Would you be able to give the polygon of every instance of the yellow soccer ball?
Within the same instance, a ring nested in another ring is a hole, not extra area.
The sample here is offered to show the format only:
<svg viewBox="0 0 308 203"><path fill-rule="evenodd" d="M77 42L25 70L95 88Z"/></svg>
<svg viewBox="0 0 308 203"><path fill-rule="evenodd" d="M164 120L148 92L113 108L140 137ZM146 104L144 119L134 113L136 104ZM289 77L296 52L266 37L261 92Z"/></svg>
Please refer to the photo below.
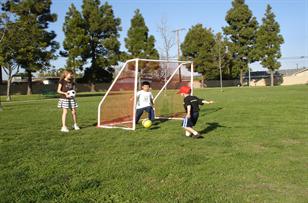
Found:
<svg viewBox="0 0 308 203"><path fill-rule="evenodd" d="M146 119L142 121L142 125L146 128L149 128L153 125L152 124L151 120Z"/></svg>

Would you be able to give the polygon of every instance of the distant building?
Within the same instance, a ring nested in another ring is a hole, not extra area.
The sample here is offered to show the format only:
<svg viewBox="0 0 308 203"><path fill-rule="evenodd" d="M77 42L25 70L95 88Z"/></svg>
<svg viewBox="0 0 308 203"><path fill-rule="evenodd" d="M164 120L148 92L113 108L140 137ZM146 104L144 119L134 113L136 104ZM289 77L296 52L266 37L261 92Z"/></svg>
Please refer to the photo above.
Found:
<svg viewBox="0 0 308 203"><path fill-rule="evenodd" d="M274 84L277 85L289 85L304 84L308 84L308 68L303 68L299 69L291 69L279 70L274 73ZM270 85L270 72L266 71L252 71L250 74L250 86L265 86ZM243 78L245 83L248 85L249 80L249 76L247 72Z"/></svg>
<svg viewBox="0 0 308 203"><path fill-rule="evenodd" d="M250 74L250 86L265 86L270 85L270 76L271 76L270 72L264 71L251 71ZM275 72L274 73L274 83L275 85L279 85L281 81L282 77L282 75L277 71ZM249 80L249 73L248 72L243 76L244 84L245 82L248 86Z"/></svg>
<svg viewBox="0 0 308 203"><path fill-rule="evenodd" d="M12 78L12 83L24 83L28 81L28 77L24 76L25 75L21 75L17 74L19 75L14 75Z"/></svg>
<svg viewBox="0 0 308 203"><path fill-rule="evenodd" d="M59 82L60 78L61 77L45 77L41 78L38 78L35 80L39 81L43 81L41 82L45 85L49 85L56 84Z"/></svg>
<svg viewBox="0 0 308 203"><path fill-rule="evenodd" d="M304 68L300 69L287 70L285 71L289 71L288 72L284 74L282 83L280 84L283 85L293 85L304 84L308 84L308 68Z"/></svg>
<svg viewBox="0 0 308 203"><path fill-rule="evenodd" d="M305 68L293 69L288 69L282 70L278 70L278 72L284 76L289 76L305 70L308 68L303 67Z"/></svg>

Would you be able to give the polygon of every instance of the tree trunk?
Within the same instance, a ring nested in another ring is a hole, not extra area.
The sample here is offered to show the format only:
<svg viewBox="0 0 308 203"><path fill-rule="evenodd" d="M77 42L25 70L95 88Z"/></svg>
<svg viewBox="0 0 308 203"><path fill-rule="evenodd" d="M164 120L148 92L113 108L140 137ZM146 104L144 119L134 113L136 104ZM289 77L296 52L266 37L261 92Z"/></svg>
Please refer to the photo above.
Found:
<svg viewBox="0 0 308 203"><path fill-rule="evenodd" d="M92 92L96 92L95 85L94 81L93 83L92 81L90 85L91 85L90 91Z"/></svg>
<svg viewBox="0 0 308 203"><path fill-rule="evenodd" d="M10 75L7 81L7 96L6 100L9 101L11 101L11 84L12 78Z"/></svg>
<svg viewBox="0 0 308 203"><path fill-rule="evenodd" d="M27 95L31 95L32 93L32 75L31 71L27 71L28 77L28 82L27 91Z"/></svg>
<svg viewBox="0 0 308 203"><path fill-rule="evenodd" d="M2 68L0 65L0 86L3 82L2 77ZM0 111L3 111L3 108L1 102L1 97L0 99ZM1 96L1 90L0 92L0 98Z"/></svg>
<svg viewBox="0 0 308 203"><path fill-rule="evenodd" d="M96 76L95 72L97 67L96 66L96 57L95 46L93 41L90 42L91 45L92 59L91 63L92 61L91 67L92 71L91 69L91 90L89 91L93 92L96 92L95 87Z"/></svg>
<svg viewBox="0 0 308 203"><path fill-rule="evenodd" d="M178 71L179 71L179 83L183 82L182 81L181 68L181 66ZM180 64L181 63L177 64L180 65Z"/></svg>
<svg viewBox="0 0 308 203"><path fill-rule="evenodd" d="M240 69L240 85L243 86L243 69Z"/></svg>
<svg viewBox="0 0 308 203"><path fill-rule="evenodd" d="M274 86L274 74L273 70L270 70L271 78L271 86Z"/></svg>
<svg viewBox="0 0 308 203"><path fill-rule="evenodd" d="M2 73L2 68L0 64L0 86L3 82Z"/></svg>
<svg viewBox="0 0 308 203"><path fill-rule="evenodd" d="M204 88L204 75L202 75L201 78L201 88Z"/></svg>

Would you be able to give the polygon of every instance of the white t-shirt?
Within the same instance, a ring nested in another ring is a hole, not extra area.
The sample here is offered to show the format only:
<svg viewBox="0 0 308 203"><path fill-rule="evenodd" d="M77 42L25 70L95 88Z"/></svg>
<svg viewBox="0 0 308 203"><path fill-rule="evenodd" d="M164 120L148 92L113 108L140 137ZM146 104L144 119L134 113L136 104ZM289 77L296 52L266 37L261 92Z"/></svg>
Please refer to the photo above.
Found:
<svg viewBox="0 0 308 203"><path fill-rule="evenodd" d="M153 100L153 96L151 92L147 92L143 90L141 90L137 92L137 100L136 109L140 109L145 107L152 106L151 100Z"/></svg>

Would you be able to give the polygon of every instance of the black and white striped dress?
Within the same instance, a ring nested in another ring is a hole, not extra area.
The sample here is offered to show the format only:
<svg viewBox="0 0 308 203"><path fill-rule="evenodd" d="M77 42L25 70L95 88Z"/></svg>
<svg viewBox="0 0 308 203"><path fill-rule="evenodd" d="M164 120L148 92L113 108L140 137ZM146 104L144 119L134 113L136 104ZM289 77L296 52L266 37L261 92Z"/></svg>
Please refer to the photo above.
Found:
<svg viewBox="0 0 308 203"><path fill-rule="evenodd" d="M60 98L58 102L58 108L71 109L77 108L78 106L78 105L74 97L72 98L66 98L66 96L64 95L60 95ZM74 82L66 81L63 79L64 80L60 80L59 83L60 84L62 85L61 90L63 92L67 92L67 91L75 89L75 85Z"/></svg>

